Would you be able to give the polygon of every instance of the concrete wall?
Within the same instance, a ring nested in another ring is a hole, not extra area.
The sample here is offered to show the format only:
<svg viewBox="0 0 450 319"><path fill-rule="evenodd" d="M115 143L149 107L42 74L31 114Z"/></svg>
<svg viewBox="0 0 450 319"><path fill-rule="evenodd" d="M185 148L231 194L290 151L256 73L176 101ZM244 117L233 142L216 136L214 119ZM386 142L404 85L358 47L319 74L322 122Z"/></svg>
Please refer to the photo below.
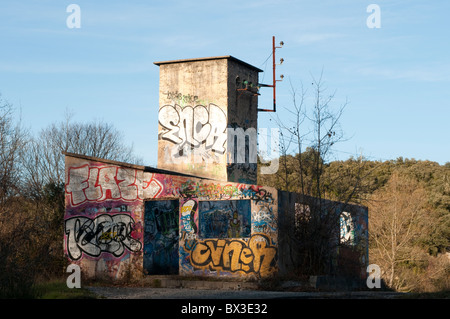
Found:
<svg viewBox="0 0 450 319"><path fill-rule="evenodd" d="M234 151L241 150L245 153L251 147L256 150L257 108L257 96L254 88L258 83L258 69L229 56L223 57L159 62L154 63L160 66L159 101L158 162L158 168L166 169L179 172L188 172L194 175L218 180L251 183L256 183L256 156L251 164L247 157L247 163L236 163ZM232 134L238 128L245 130L252 127L253 139L245 145L245 140L235 147L233 137L229 141L228 128Z"/></svg>
<svg viewBox="0 0 450 319"><path fill-rule="evenodd" d="M169 273L185 275L230 276L267 276L277 270L277 192L274 188L204 179L163 173L149 168L71 154L66 154L66 174L65 197L66 203L64 245L66 255L72 263L77 263L88 276L120 278L129 275L139 275L146 271L150 273L161 273L161 269L167 269Z"/></svg>
<svg viewBox="0 0 450 319"><path fill-rule="evenodd" d="M259 80L258 71L245 65L228 59L228 123L227 127L229 130L228 134L227 147L232 160L228 162L227 171L227 180L235 182L257 184L257 165L256 156L252 157L252 153L256 154L257 150L257 133L258 127L257 123L258 111L258 97L256 88ZM236 133L236 129L241 129L248 134L244 137L237 137L235 141L232 133ZM240 151L243 158L239 159L236 151Z"/></svg>
<svg viewBox="0 0 450 319"><path fill-rule="evenodd" d="M322 207L330 214L328 220L333 223L325 236L329 236L328 248L330 271L329 275L337 275L357 279L365 279L367 274L366 269L368 265L368 209L364 206L348 204L326 200L322 200ZM303 249L302 244L292 235L299 227L295 219L299 218L299 214L303 214L306 218L310 212L309 205L317 205L317 199L299 194L282 191L278 191L278 229L279 233L278 240L278 250L279 254L278 265L279 274L286 275L290 273L299 271L298 267L301 250Z"/></svg>
<svg viewBox="0 0 450 319"><path fill-rule="evenodd" d="M337 251L337 263L338 271L344 275L362 278L366 278L367 274L366 269L369 264L368 230L368 208L364 206L352 205L348 205L340 210L340 222L339 226L340 240L340 244Z"/></svg>

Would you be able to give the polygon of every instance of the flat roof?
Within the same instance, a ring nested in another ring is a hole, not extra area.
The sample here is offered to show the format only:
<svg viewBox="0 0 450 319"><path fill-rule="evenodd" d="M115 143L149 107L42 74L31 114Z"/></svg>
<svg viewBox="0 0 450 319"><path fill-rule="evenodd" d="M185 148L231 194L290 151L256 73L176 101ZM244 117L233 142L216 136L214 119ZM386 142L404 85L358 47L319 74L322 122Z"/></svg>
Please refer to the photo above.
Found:
<svg viewBox="0 0 450 319"><path fill-rule="evenodd" d="M62 154L66 156L97 162L129 168L141 170L145 172L164 174L170 175L190 177L193 178L204 179L211 180L211 178L203 177L191 174L184 173L170 170L161 169L149 166L139 165L128 163L100 158L86 155L68 152L62 151Z"/></svg>
<svg viewBox="0 0 450 319"><path fill-rule="evenodd" d="M210 60L227 59L231 60L244 65L257 71L258 72L262 72L264 71L260 69L243 61L236 58L230 55L225 55L227 56L206 57L202 58L184 59L174 60L164 61L154 62L154 64L159 66L164 64L183 63L189 62L204 61Z"/></svg>

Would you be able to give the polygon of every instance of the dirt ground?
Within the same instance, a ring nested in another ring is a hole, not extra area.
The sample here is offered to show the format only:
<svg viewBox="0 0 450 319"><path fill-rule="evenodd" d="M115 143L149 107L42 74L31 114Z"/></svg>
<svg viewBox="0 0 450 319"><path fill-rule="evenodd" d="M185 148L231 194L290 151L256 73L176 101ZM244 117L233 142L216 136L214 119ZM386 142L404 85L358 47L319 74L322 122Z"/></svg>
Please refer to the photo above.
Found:
<svg viewBox="0 0 450 319"><path fill-rule="evenodd" d="M87 287L100 297L108 299L254 299L347 299L393 299L401 297L402 293L379 291L338 292L303 292L281 291L242 290L223 290L201 289L179 288L163 288L141 287Z"/></svg>

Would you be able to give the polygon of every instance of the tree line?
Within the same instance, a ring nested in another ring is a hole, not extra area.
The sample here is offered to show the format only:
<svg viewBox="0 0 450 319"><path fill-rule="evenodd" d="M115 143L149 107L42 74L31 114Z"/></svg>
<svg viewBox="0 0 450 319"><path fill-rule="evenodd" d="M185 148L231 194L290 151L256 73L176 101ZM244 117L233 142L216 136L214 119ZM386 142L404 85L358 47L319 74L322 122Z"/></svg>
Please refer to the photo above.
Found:
<svg viewBox="0 0 450 319"><path fill-rule="evenodd" d="M310 217L307 223L297 220L302 229L293 233L293 239L301 245L306 262L302 263L300 272L311 274L325 273L331 257L323 249L324 244L328 245L336 235L332 230L338 221L338 214L325 213L321 203L325 200L339 201L344 204L360 204L369 207L369 262L380 265L384 282L392 289L406 291L450 290L450 161L443 165L435 162L398 158L394 160L380 161L368 160L362 156L352 157L344 161L333 159L336 144L347 140L340 122L348 101L335 105L335 91L330 93L321 76L317 78L312 77L311 88L295 89L291 84L293 103L286 108L287 117L273 116L280 130L279 146L278 171L270 175L258 174L258 184L271 186L283 190L297 193L312 200L307 204L310 216L316 216L317 221Z"/></svg>
<svg viewBox="0 0 450 319"><path fill-rule="evenodd" d="M324 163L322 177L326 181L322 188L324 198L335 200L345 200L350 198L350 202L367 206L369 213L369 262L378 264L382 271L382 277L387 286L397 291L434 291L449 290L450 283L450 161L444 165L434 162L400 158L395 160L373 161L361 158L351 158L347 160ZM268 175L258 175L258 184L271 186L284 190L313 196L317 193L313 188L301 189L299 180L302 173L305 179L314 179L311 166L314 150L308 148L302 155L304 161L303 172L299 172L298 155L285 155L278 160L282 164L276 174ZM317 268L308 270L314 273ZM314 184L310 180L307 185Z"/></svg>
<svg viewBox="0 0 450 319"><path fill-rule="evenodd" d="M143 161L134 155L133 147L126 144L120 131L104 121L74 122L71 114L66 114L64 120L48 125L35 135L25 128L18 116L18 110L0 95L0 297L35 297L34 285L36 280L47 279L57 274L61 274L67 265L67 261L64 257L62 238L65 205L64 199L65 168L63 151L138 164Z"/></svg>

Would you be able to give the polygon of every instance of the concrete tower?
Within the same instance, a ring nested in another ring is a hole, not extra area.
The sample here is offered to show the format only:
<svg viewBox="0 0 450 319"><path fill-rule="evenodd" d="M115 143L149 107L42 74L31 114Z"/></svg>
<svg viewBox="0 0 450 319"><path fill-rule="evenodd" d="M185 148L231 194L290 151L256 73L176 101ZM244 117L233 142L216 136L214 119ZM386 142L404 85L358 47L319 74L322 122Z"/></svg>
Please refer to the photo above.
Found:
<svg viewBox="0 0 450 319"><path fill-rule="evenodd" d="M170 170L218 180L245 183L256 184L257 174L256 154L257 150L258 75L261 70L231 56L203 58L156 62L160 69L159 97L158 160L158 168Z"/></svg>

